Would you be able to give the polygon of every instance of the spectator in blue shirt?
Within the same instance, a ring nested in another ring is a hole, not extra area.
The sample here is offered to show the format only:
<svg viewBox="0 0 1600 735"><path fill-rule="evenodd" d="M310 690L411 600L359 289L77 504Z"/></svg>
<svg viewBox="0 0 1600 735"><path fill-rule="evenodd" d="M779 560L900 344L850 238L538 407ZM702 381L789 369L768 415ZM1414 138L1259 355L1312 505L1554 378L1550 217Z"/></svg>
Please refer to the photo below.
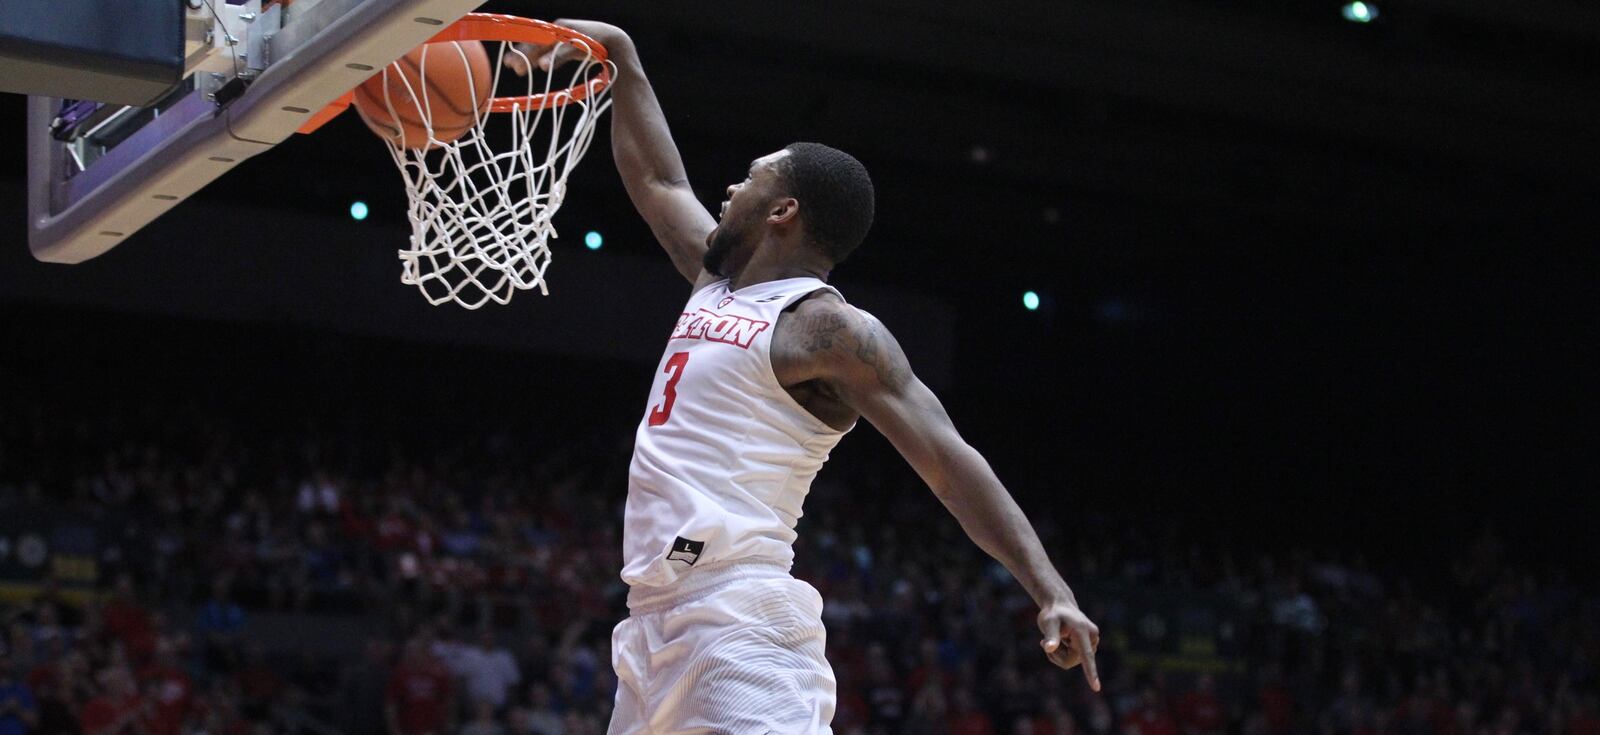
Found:
<svg viewBox="0 0 1600 735"><path fill-rule="evenodd" d="M37 709L34 697L29 687L15 677L12 662L9 655L0 655L0 735L26 735L37 722Z"/></svg>
<svg viewBox="0 0 1600 735"><path fill-rule="evenodd" d="M245 614L243 609L229 599L229 580L225 577L218 577L212 582L212 596L201 608L196 616L196 627L201 643L202 662L204 669L215 672L227 673L233 671L239 663L239 637L245 625Z"/></svg>

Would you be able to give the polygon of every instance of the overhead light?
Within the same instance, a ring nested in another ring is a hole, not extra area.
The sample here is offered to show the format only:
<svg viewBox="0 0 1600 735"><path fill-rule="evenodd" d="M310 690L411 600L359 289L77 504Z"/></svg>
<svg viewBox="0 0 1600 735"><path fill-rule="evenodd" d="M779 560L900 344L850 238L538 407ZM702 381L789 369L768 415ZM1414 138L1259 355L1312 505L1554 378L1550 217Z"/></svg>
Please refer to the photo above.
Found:
<svg viewBox="0 0 1600 735"><path fill-rule="evenodd" d="M1358 1L1345 4L1342 9L1342 15L1347 21L1364 24L1369 23L1377 19L1379 12L1376 6L1358 0Z"/></svg>

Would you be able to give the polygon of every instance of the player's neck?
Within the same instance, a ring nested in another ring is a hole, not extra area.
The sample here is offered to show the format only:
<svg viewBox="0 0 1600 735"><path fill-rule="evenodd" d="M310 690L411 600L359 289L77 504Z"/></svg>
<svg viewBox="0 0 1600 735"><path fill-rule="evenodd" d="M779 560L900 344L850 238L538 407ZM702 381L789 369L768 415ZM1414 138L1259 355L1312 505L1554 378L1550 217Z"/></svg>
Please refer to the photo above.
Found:
<svg viewBox="0 0 1600 735"><path fill-rule="evenodd" d="M729 290L736 290L765 282L802 277L813 277L826 282L832 266L822 255L808 252L766 255L773 250L758 251L751 261L730 278Z"/></svg>

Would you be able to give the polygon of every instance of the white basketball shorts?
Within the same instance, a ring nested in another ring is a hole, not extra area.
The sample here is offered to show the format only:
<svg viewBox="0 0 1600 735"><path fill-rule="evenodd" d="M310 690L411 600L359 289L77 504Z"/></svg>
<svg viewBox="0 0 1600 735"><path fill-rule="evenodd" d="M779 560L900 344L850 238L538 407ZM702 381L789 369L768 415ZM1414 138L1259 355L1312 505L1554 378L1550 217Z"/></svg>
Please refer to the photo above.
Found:
<svg viewBox="0 0 1600 735"><path fill-rule="evenodd" d="M821 597L811 585L793 578L783 566L754 562L734 562L692 571L665 590L636 587L629 594L630 616L614 628L611 659L619 682L609 735L831 735L830 724L836 704L836 680L826 659Z"/></svg>

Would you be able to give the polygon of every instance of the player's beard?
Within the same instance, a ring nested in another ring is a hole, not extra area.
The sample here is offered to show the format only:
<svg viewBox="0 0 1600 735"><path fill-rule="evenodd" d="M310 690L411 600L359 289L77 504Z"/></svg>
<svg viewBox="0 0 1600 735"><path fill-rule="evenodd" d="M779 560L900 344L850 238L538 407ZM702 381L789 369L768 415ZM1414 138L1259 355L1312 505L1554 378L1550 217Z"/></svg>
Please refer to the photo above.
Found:
<svg viewBox="0 0 1600 735"><path fill-rule="evenodd" d="M738 236L725 226L719 226L712 232L708 246L703 258L702 264L708 273L721 277L729 277L722 269L738 240Z"/></svg>

